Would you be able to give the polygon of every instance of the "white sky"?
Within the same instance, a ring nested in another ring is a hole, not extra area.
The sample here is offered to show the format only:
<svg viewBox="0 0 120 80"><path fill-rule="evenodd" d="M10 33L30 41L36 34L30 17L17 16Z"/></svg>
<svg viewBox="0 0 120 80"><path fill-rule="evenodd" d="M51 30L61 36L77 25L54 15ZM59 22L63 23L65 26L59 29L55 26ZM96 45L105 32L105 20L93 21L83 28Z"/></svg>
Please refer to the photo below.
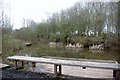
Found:
<svg viewBox="0 0 120 80"><path fill-rule="evenodd" d="M10 0L10 4L11 10L10 8L12 21L14 24L13 30L14 29L20 29L18 28L22 27L22 20L23 18L28 19L32 19L36 22L38 22L42 21L42 20L47 18L49 16L49 12L50 14L53 13L63 10L61 9L66 9L74 5L74 3L78 2L79 1L81 0Z"/></svg>
<svg viewBox="0 0 120 80"><path fill-rule="evenodd" d="M97 0L10 0L10 13L12 21L14 24L13 30L14 29L18 29L22 27L22 21L23 17L25 19L32 19L36 22L40 22L44 19L45 19L49 16L49 12L51 14L62 10L63 8L64 10L74 5L74 3L84 1L90 1L88 2L93 1L99 1ZM107 0L98 0L101 1L109 1Z"/></svg>

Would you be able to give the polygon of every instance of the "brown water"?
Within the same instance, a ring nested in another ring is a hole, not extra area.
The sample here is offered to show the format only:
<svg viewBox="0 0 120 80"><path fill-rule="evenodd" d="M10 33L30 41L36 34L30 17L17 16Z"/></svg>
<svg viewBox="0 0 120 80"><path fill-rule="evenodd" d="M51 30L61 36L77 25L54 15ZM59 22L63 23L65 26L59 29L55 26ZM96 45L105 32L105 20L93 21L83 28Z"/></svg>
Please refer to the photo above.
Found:
<svg viewBox="0 0 120 80"><path fill-rule="evenodd" d="M118 51L97 51L83 50L68 50L60 49L56 49L54 50L50 51L52 50L41 50L43 51L39 50L37 51L32 53L31 51L31 53L27 52L30 54L24 53L23 52L24 55L28 54L26 55L37 56L37 57L40 56L38 57L45 56L49 56L58 57L73 58L77 58L75 59L79 58L86 59L91 59L106 60L114 60L119 62L120 64L120 52Z"/></svg>

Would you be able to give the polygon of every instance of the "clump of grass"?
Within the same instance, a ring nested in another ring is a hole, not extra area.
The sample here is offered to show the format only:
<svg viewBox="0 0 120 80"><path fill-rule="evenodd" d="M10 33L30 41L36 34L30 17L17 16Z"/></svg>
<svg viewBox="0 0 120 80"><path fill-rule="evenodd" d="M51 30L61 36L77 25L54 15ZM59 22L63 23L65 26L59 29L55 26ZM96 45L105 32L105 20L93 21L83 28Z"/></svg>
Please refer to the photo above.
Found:
<svg viewBox="0 0 120 80"><path fill-rule="evenodd" d="M7 37L4 36L2 46L2 55L1 55L4 62L8 61L7 60L6 57L14 55L20 51L20 50L24 49L24 44L23 46L24 42L20 40Z"/></svg>

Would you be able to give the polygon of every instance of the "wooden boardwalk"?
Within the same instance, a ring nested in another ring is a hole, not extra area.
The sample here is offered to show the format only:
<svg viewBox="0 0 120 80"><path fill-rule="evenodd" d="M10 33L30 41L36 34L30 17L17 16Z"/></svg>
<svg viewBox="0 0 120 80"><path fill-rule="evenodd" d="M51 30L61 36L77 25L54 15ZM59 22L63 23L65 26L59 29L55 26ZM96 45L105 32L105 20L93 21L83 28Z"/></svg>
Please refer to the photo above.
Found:
<svg viewBox="0 0 120 80"><path fill-rule="evenodd" d="M120 64L114 63L99 62L89 61L83 61L77 60L79 61L73 60L69 60L59 59L47 58L37 57L33 57L19 56L10 56L12 57L8 57L8 59L16 61L15 62L17 68L17 61L22 61L22 68L24 63L24 61L35 63L41 63L54 64L54 72L57 76L57 74L61 74L62 73L61 70L62 69L61 65L75 66L82 67L84 70L86 67L93 68L108 69L113 70L113 77L114 77L118 76L115 74L118 72L120 72Z"/></svg>

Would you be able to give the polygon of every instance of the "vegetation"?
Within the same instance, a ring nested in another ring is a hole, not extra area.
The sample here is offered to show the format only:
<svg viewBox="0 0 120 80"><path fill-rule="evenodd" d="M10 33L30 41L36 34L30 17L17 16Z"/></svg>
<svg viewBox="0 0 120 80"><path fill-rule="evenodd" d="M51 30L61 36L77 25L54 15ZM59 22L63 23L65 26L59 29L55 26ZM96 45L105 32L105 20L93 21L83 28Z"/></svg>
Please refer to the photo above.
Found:
<svg viewBox="0 0 120 80"><path fill-rule="evenodd" d="M50 48L46 46L45 45L45 49L43 46L37 49L37 48L32 47L33 49L26 48L24 44L27 42L30 42L36 44L44 43L46 44L49 42L61 42L65 45L69 44L70 43L74 44L76 43L80 43L85 45L85 47L88 47L94 44L100 44L102 43L111 45L112 49L114 48L112 47L117 47L117 50L120 45L119 42L120 37L119 33L118 18L119 11L118 10L118 5L119 3L110 2L106 3L102 2L89 2L84 4L79 2L70 8L66 10L63 10L59 13L55 13L51 15L48 19L41 22L42 23L37 23L32 20L28 20L24 19L23 22L23 27L17 30L13 30L12 27L13 26L10 21L9 17L7 17L4 15L0 16L1 18L2 26L1 24L2 28L0 27L0 31L2 29L2 49L4 54L11 55L20 51L26 52L30 50L34 53L34 51L38 53L42 53L43 52L47 53L46 51L48 51L48 53L52 53L52 55L56 55L55 52L59 52L59 49L54 48ZM88 56L87 58L89 58L89 55L88 54L85 56ZM3 10L1 10L2 15L3 14ZM80 54L81 57L84 55ZM62 55L59 53L57 53L58 56L58 54ZM26 25L27 27L24 26ZM69 54L64 54L67 55ZM44 48L44 52L43 50Z"/></svg>
<svg viewBox="0 0 120 80"><path fill-rule="evenodd" d="M76 36L77 36L84 39L85 38L89 43L90 39L88 38L91 38L91 42L93 42L89 44L93 44L95 42L92 40L96 39L96 37L98 38L96 42L98 41L100 42L109 42L116 45L118 44L117 37L118 39L117 28L117 17L118 11L116 10L118 6L117 7L118 3L111 3L113 2L106 3L100 2L98 3L93 2L89 3L85 3L84 5L84 7L82 3L77 3L72 7L66 10L63 10L59 13L55 13L51 15L48 19L42 22L37 24L32 20L27 23L26 22L27 27L24 27L18 30L14 31L14 37L18 39L20 39L26 41L33 42L38 41L41 39L47 39L51 41L60 42L62 42L66 44L72 41L75 41L76 43L76 40L71 40ZM83 41L84 42L78 41L79 42L84 43L88 43ZM114 36L114 38L111 37L111 36L115 35ZM114 39L117 39L115 40L111 40ZM100 38L100 41L99 40Z"/></svg>

